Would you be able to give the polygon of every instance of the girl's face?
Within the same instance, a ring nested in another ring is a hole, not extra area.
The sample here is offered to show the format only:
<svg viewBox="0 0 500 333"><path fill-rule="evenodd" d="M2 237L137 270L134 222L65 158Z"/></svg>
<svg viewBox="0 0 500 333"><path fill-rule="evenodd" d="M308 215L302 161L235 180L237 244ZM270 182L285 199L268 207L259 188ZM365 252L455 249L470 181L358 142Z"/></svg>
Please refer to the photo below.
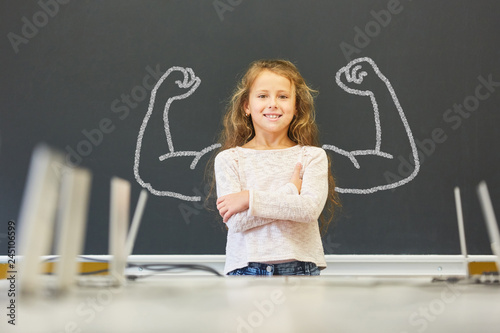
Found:
<svg viewBox="0 0 500 333"><path fill-rule="evenodd" d="M289 126L296 112L294 88L290 80L284 77L267 70L263 70L256 78L251 87L248 101L245 106L245 112L251 116L255 131L256 136L272 134L275 135L287 135Z"/></svg>

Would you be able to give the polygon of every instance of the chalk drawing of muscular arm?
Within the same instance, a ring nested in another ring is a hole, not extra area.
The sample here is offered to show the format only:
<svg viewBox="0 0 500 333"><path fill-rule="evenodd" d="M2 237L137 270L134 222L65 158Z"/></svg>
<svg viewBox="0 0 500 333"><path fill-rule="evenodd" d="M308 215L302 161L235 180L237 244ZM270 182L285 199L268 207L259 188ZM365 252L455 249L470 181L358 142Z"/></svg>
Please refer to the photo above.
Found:
<svg viewBox="0 0 500 333"><path fill-rule="evenodd" d="M168 146L168 152L158 157L161 162L171 158L180 157L194 157L189 168L194 169L202 156L220 146L220 144L213 144L199 151L175 151L174 144L170 130L169 113L172 102L188 98L198 87L202 81L196 76L191 68L187 68L174 66L167 70L163 76L158 81L152 91L148 110L143 120L139 133L136 146L134 165L134 175L138 183L145 188L149 190L153 195L174 197L182 200L191 201L201 201L201 196L190 196L170 191L156 189L149 183L144 182L141 177L139 171L142 143L144 134L151 116L155 109L156 93L162 84L173 72L177 71L183 73L184 79L175 81L175 84L180 88L187 89L184 93L175 96L169 97L165 105L156 106L156 109L163 107L163 118L165 135Z"/></svg>
<svg viewBox="0 0 500 333"><path fill-rule="evenodd" d="M412 180L418 174L420 166L418 153L412 133L402 108L392 86L388 79L381 73L378 67L372 59L365 57L353 60L336 72L336 83L345 91L350 94L369 97L373 108L375 124L375 141L373 149L347 151L333 145L324 144L323 148L347 157L352 163L355 168L359 169L360 165L356 157L362 155L371 155L381 157L379 158L393 159L392 155L382 150L382 133L383 129L381 128L379 110L376 96L370 89L361 89L365 77L375 75L384 83L398 112L399 116L407 135L410 144L415 165L413 172L407 177L396 182L367 188L344 188L336 187L336 191L340 193L367 194L385 190L392 189L405 184Z"/></svg>

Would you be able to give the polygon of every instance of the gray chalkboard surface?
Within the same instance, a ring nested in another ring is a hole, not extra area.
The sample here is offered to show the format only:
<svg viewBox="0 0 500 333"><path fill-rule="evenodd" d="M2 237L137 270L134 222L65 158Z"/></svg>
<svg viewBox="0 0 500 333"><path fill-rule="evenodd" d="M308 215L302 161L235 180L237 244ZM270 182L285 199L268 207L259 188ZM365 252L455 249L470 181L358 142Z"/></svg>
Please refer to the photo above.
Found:
<svg viewBox="0 0 500 333"><path fill-rule="evenodd" d="M6 253L7 221L17 220L31 153L36 144L42 141L65 152L67 163L88 168L94 172L85 253L98 254L107 253L109 190L110 178L115 175L132 181L132 200L136 200L143 185L152 191L133 253L140 254L224 254L225 232L216 226L215 217L194 200L206 194L203 172L215 145L225 104L239 76L251 61L261 58L287 58L295 63L311 86L320 92L317 98L317 119L321 132L321 142L333 160L333 167L344 208L324 239L326 253L349 254L458 254L460 250L453 195L455 185L462 189L467 244L470 254L490 254L488 237L474 188L480 180L487 180L497 213L500 208L500 133L500 45L498 41L500 3L496 1L349 1L249 1L235 0L185 1L119 0L97 1L44 0L19 2L3 1L0 5L1 54L0 127L0 226L0 253Z"/></svg>

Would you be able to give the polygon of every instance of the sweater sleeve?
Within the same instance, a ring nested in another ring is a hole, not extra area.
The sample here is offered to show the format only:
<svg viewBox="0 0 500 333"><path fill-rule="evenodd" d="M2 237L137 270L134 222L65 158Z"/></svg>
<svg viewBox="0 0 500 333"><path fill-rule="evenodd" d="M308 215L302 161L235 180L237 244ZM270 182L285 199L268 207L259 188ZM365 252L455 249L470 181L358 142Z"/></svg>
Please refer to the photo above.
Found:
<svg viewBox="0 0 500 333"><path fill-rule="evenodd" d="M321 149L309 147L307 153L308 161L303 166L303 180L300 194L292 193L287 194L267 191L250 190L250 205L248 215L263 218L286 220L298 222L316 222L320 215L325 205L328 194L328 160L325 151Z"/></svg>
<svg viewBox="0 0 500 333"><path fill-rule="evenodd" d="M237 153L232 150L227 150L218 154L215 159L214 168L216 183L217 197L239 192L243 190L241 184L238 168L238 162L239 164ZM226 224L232 232L240 232L276 221L278 219L272 218L263 218L249 215L247 210L237 213L230 217ZM285 194L292 194L297 192L296 188L293 184L289 183L277 190L276 193Z"/></svg>

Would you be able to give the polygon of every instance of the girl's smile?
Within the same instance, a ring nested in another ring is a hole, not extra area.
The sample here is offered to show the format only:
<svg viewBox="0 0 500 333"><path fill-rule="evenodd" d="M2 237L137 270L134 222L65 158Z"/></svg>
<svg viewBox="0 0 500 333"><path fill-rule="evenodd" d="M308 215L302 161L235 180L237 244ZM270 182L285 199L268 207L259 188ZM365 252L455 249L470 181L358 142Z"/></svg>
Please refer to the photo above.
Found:
<svg viewBox="0 0 500 333"><path fill-rule="evenodd" d="M264 116L270 120L274 121L275 120L279 119L282 115L281 114L267 113L269 114L264 114Z"/></svg>

